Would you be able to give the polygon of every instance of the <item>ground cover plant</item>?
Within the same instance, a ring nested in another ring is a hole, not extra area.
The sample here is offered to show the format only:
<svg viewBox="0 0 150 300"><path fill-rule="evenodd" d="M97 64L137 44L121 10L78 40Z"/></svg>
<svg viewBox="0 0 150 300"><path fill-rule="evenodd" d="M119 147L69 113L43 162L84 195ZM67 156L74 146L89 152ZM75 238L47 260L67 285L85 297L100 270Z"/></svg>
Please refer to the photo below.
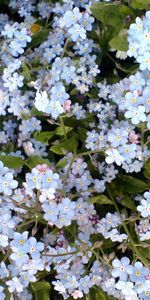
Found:
<svg viewBox="0 0 150 300"><path fill-rule="evenodd" d="M149 132L150 128L150 0L99 1L87 0L38 1L34 0L1 0L0 6L0 180L0 300L59 300L63 299L104 300L150 300L150 146Z"/></svg>

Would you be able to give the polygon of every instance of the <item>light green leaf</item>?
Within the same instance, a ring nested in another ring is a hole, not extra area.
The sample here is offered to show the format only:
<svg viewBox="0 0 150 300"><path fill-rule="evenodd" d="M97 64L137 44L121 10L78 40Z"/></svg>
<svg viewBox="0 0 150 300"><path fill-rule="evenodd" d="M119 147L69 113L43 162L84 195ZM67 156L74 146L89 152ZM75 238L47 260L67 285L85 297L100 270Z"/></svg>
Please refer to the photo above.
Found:
<svg viewBox="0 0 150 300"><path fill-rule="evenodd" d="M72 137L73 138L66 140L68 141L64 141L58 144L51 147L50 150L55 153L59 155L61 155L65 154L69 152L76 152L77 146L77 137L76 136Z"/></svg>
<svg viewBox="0 0 150 300"><path fill-rule="evenodd" d="M21 168L24 164L24 162L22 158L21 157L13 156L8 156L0 155L0 161L2 161L6 167L10 168L11 169L16 169Z"/></svg>
<svg viewBox="0 0 150 300"><path fill-rule="evenodd" d="M64 130L66 134L70 132L73 128L71 127L66 126L62 127L64 126L60 126L55 129L55 134L60 136L64 136Z"/></svg>
<svg viewBox="0 0 150 300"><path fill-rule="evenodd" d="M150 8L150 0L132 0L131 2L131 6L135 9L144 10L142 9L149 10Z"/></svg>
<svg viewBox="0 0 150 300"><path fill-rule="evenodd" d="M35 167L36 165L41 164L46 164L50 166L51 165L48 159L45 159L41 157L37 156L30 156L29 158L25 160L25 164L31 169Z"/></svg>
<svg viewBox="0 0 150 300"><path fill-rule="evenodd" d="M36 140L43 143L48 144L48 142L55 134L54 130L53 132L47 131L43 131L39 133L35 133L34 137L35 139Z"/></svg>
<svg viewBox="0 0 150 300"><path fill-rule="evenodd" d="M130 8L125 5L114 3L94 3L91 7L92 14L93 14L95 18L96 18L100 21L105 25L110 25L114 27L119 30L120 29L124 27L124 20L127 15L133 16L133 12Z"/></svg>
<svg viewBox="0 0 150 300"><path fill-rule="evenodd" d="M56 165L57 168L62 168L66 166L67 162L67 160L66 159L62 159L58 161Z"/></svg>
<svg viewBox="0 0 150 300"><path fill-rule="evenodd" d="M123 51L127 51L128 49L127 33L127 30L123 29L124 30L121 30L119 34L117 36L110 40L109 44L113 49Z"/></svg>
<svg viewBox="0 0 150 300"><path fill-rule="evenodd" d="M114 204L112 202L107 196L103 195L98 195L100 196L95 196L90 198L89 201L90 204L96 204L94 203L102 205L107 204L112 204L110 205Z"/></svg>
<svg viewBox="0 0 150 300"><path fill-rule="evenodd" d="M27 78L28 81L31 80L30 70L27 65L26 63L22 63L23 74L26 80Z"/></svg>

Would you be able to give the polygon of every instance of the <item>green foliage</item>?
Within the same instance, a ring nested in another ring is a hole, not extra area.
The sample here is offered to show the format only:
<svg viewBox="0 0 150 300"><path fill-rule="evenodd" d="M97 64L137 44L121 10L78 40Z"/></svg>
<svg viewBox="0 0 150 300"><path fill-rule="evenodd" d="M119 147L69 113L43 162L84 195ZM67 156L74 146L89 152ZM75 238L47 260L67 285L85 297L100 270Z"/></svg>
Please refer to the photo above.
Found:
<svg viewBox="0 0 150 300"><path fill-rule="evenodd" d="M138 179L131 176L125 175L118 175L117 178L117 183L118 183L121 190L125 192L133 194L135 193L139 193L144 191L148 189L149 188L148 184L143 181Z"/></svg>
<svg viewBox="0 0 150 300"><path fill-rule="evenodd" d="M30 70L26 63L22 63L23 74L26 80L29 81L30 81L31 77L30 72Z"/></svg>
<svg viewBox="0 0 150 300"><path fill-rule="evenodd" d="M37 164L46 164L50 166L51 165L48 159L45 159L41 157L37 156L31 156L25 160L25 165L29 167L30 169L34 168Z"/></svg>
<svg viewBox="0 0 150 300"><path fill-rule="evenodd" d="M36 140L43 143L48 144L49 140L55 135L55 132L47 131L43 131L39 133L36 133L34 136L35 140Z"/></svg>
<svg viewBox="0 0 150 300"><path fill-rule="evenodd" d="M49 29L43 29L39 31L32 35L32 40L30 44L29 43L29 47L33 48L36 47L46 40L46 37L47 39L49 33Z"/></svg>
<svg viewBox="0 0 150 300"><path fill-rule="evenodd" d="M6 167L10 168L11 169L17 169L23 167L24 163L23 159L21 157L13 156L8 156L0 155L0 161L2 161Z"/></svg>
<svg viewBox="0 0 150 300"><path fill-rule="evenodd" d="M49 283L45 281L40 281L42 282L37 282L31 283L31 290L32 290L34 294L35 300L50 300L50 289L51 287Z"/></svg>
<svg viewBox="0 0 150 300"><path fill-rule="evenodd" d="M144 176L148 179L150 179L150 159L149 159L145 162L144 167Z"/></svg>
<svg viewBox="0 0 150 300"><path fill-rule="evenodd" d="M127 30L126 29L122 29L117 36L116 36L112 39L110 40L109 44L113 49L123 51L127 51L128 49L127 33Z"/></svg>
<svg viewBox="0 0 150 300"><path fill-rule="evenodd" d="M60 142L60 143L55 145L50 148L50 150L56 154L61 155L71 152L75 153L76 151L78 142L77 141L77 137L75 134L72 138L65 140L67 141Z"/></svg>
<svg viewBox="0 0 150 300"><path fill-rule="evenodd" d="M64 136L64 131L66 134L69 133L71 131L72 131L73 128L68 126L63 126L65 127L62 126L60 126L56 128L55 133L56 135L60 136Z"/></svg>
<svg viewBox="0 0 150 300"><path fill-rule="evenodd" d="M95 3L91 8L91 10L95 18L96 18L100 21L105 25L110 25L116 28L118 32L124 25L125 17L131 15L132 17L134 13L133 12L128 6L115 3L111 4L105 3Z"/></svg>
<svg viewBox="0 0 150 300"><path fill-rule="evenodd" d="M102 194L99 194L101 195L91 197L89 200L90 205L91 204L96 204L94 203L102 205L108 204L112 204L111 205L113 204L111 200L106 196Z"/></svg>
<svg viewBox="0 0 150 300"><path fill-rule="evenodd" d="M30 112L31 116L37 116L38 117L43 116L43 113L39 111L33 106L33 107Z"/></svg>
<svg viewBox="0 0 150 300"><path fill-rule="evenodd" d="M131 2L131 6L135 9L143 10L144 9L149 10L150 8L150 0L132 0Z"/></svg>

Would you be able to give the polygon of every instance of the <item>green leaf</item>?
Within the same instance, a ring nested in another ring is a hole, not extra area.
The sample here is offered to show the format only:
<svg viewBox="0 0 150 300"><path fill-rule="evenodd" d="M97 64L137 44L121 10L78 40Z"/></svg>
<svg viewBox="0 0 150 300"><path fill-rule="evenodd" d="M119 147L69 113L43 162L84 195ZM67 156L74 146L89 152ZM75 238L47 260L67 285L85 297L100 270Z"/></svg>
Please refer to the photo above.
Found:
<svg viewBox="0 0 150 300"><path fill-rule="evenodd" d="M54 130L53 132L47 131L43 131L39 133L35 133L34 137L35 139L36 140L43 143L48 144L48 142L55 134Z"/></svg>
<svg viewBox="0 0 150 300"><path fill-rule="evenodd" d="M63 126L65 127L62 126L60 126L55 129L55 134L59 136L64 136L64 130L66 134L70 132L73 128L68 126Z"/></svg>
<svg viewBox="0 0 150 300"><path fill-rule="evenodd" d="M135 9L144 10L142 9L149 10L150 8L150 0L132 0L131 2L131 6Z"/></svg>
<svg viewBox="0 0 150 300"><path fill-rule="evenodd" d="M67 164L67 160L65 159L61 159L57 162L56 167L58 168L62 168L66 166Z"/></svg>
<svg viewBox="0 0 150 300"><path fill-rule="evenodd" d="M1 0L0 3L1 4L3 4L8 5L10 1L11 0Z"/></svg>
<svg viewBox="0 0 150 300"><path fill-rule="evenodd" d="M107 25L111 25L115 27L117 26L117 27L122 25L123 19L119 12L119 9L117 5L104 3L95 3L91 8L92 13L94 16L96 18L104 24Z"/></svg>
<svg viewBox="0 0 150 300"><path fill-rule="evenodd" d="M51 165L48 159L45 159L41 157L37 156L30 156L29 158L24 161L27 166L31 169L35 167L36 165L41 164L46 164L50 166Z"/></svg>
<svg viewBox="0 0 150 300"><path fill-rule="evenodd" d="M133 210L137 210L136 209L134 202L128 195L124 193L123 197L121 199L121 204L126 207Z"/></svg>
<svg viewBox="0 0 150 300"><path fill-rule="evenodd" d="M97 292L95 296L95 300L107 300L107 299L104 294L100 293L102 292Z"/></svg>
<svg viewBox="0 0 150 300"><path fill-rule="evenodd" d="M145 257L150 260L150 245L149 243L149 247L145 248L144 247L139 247L138 249L140 253L143 257ZM142 244L140 245L142 246Z"/></svg>
<svg viewBox="0 0 150 300"><path fill-rule="evenodd" d="M34 105L30 112L31 116L43 116L43 113L39 111L35 108L35 107Z"/></svg>
<svg viewBox="0 0 150 300"><path fill-rule="evenodd" d="M51 147L50 150L55 153L59 155L61 155L65 154L69 152L74 152L75 154L77 147L77 137L75 136L73 137L72 138L67 140L68 141L64 141L58 144Z"/></svg>
<svg viewBox="0 0 150 300"><path fill-rule="evenodd" d="M120 190L122 190L128 193L137 193L142 192L147 189L149 188L147 184L145 182L131 176L125 175L118 175L117 178L117 182L119 185Z"/></svg>
<svg viewBox="0 0 150 300"><path fill-rule="evenodd" d="M95 296L95 300L109 300L108 296L107 295L107 294L102 291L97 291Z"/></svg>
<svg viewBox="0 0 150 300"><path fill-rule="evenodd" d="M105 204L111 204L112 205L113 204L111 200L106 196L104 195L98 195L100 196L95 196L90 198L89 201L90 204L96 204L94 203L102 205Z"/></svg>
<svg viewBox="0 0 150 300"><path fill-rule="evenodd" d="M44 29L32 35L32 40L30 44L29 43L29 47L33 48L34 47L35 47L39 45L47 39L49 33L49 29Z"/></svg>
<svg viewBox="0 0 150 300"><path fill-rule="evenodd" d="M29 81L31 79L30 70L27 65L28 64L22 63L23 74L26 80L27 79Z"/></svg>
<svg viewBox="0 0 150 300"><path fill-rule="evenodd" d="M115 3L111 4L105 3L96 3L92 5L91 9L92 13L96 19L97 18L100 21L105 25L110 25L114 27L119 30L119 29L123 28L124 24L125 17L129 15L133 16L133 11L128 7L126 5L122 5Z"/></svg>
<svg viewBox="0 0 150 300"><path fill-rule="evenodd" d="M6 166L11 169L16 169L21 168L24 164L24 162L22 158L21 157L13 156L8 156L0 155L0 162L1 160L4 164Z"/></svg>
<svg viewBox="0 0 150 300"><path fill-rule="evenodd" d="M148 179L150 179L150 159L149 159L145 162L144 167L144 176Z"/></svg>
<svg viewBox="0 0 150 300"><path fill-rule="evenodd" d="M5 148L5 153L9 153L14 151L14 145L11 141L9 144L8 142L6 149Z"/></svg>
<svg viewBox="0 0 150 300"><path fill-rule="evenodd" d="M119 34L117 36L110 40L109 44L113 49L123 51L127 51L128 49L127 33L127 30L123 29L124 30L121 30Z"/></svg>
<svg viewBox="0 0 150 300"><path fill-rule="evenodd" d="M35 300L50 300L50 291L51 287L49 283L45 281L40 281L42 282L35 282L30 284L31 288L31 290L32 290L34 294Z"/></svg>

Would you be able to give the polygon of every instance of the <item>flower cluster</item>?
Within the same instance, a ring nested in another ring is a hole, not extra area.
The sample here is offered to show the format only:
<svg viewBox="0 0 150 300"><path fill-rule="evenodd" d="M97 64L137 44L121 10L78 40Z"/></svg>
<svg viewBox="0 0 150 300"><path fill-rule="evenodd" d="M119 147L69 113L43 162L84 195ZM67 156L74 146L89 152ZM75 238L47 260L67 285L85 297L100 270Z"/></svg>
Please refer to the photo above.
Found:
<svg viewBox="0 0 150 300"><path fill-rule="evenodd" d="M131 24L128 34L129 46L128 54L130 57L134 56L139 64L140 64L140 69L143 71L147 69L150 71L150 53L149 55L150 47L150 38L149 34L150 28L150 11L146 12L145 16L142 21L142 19L138 17L136 18L135 23ZM142 45L141 43L142 40Z"/></svg>
<svg viewBox="0 0 150 300"><path fill-rule="evenodd" d="M150 217L149 162L150 98L150 11L146 12L145 17L139 17L129 26L128 35L129 48L126 55L135 58L140 67L123 79L107 80L103 77L103 49L99 49L99 44L105 48L99 40L99 30L103 41L108 38L104 28L108 18L104 18L102 23L98 25L91 13L91 6L98 7L100 3L96 0L28 1L10 0L8 8L9 14L1 14L0 27L1 31L0 66L1 77L0 98L0 218L0 299L16 299L31 300L38 284L43 286L42 294L51 285L57 299L85 299L91 291L96 299L105 297L105 293L117 299L132 300L150 300L150 259L148 250L150 237ZM105 0L103 4L106 9L111 1ZM108 24L114 34L113 25L109 19ZM121 11L126 9L128 5L123 5ZM118 73L115 67L113 74ZM115 66L121 66L115 62Z"/></svg>

